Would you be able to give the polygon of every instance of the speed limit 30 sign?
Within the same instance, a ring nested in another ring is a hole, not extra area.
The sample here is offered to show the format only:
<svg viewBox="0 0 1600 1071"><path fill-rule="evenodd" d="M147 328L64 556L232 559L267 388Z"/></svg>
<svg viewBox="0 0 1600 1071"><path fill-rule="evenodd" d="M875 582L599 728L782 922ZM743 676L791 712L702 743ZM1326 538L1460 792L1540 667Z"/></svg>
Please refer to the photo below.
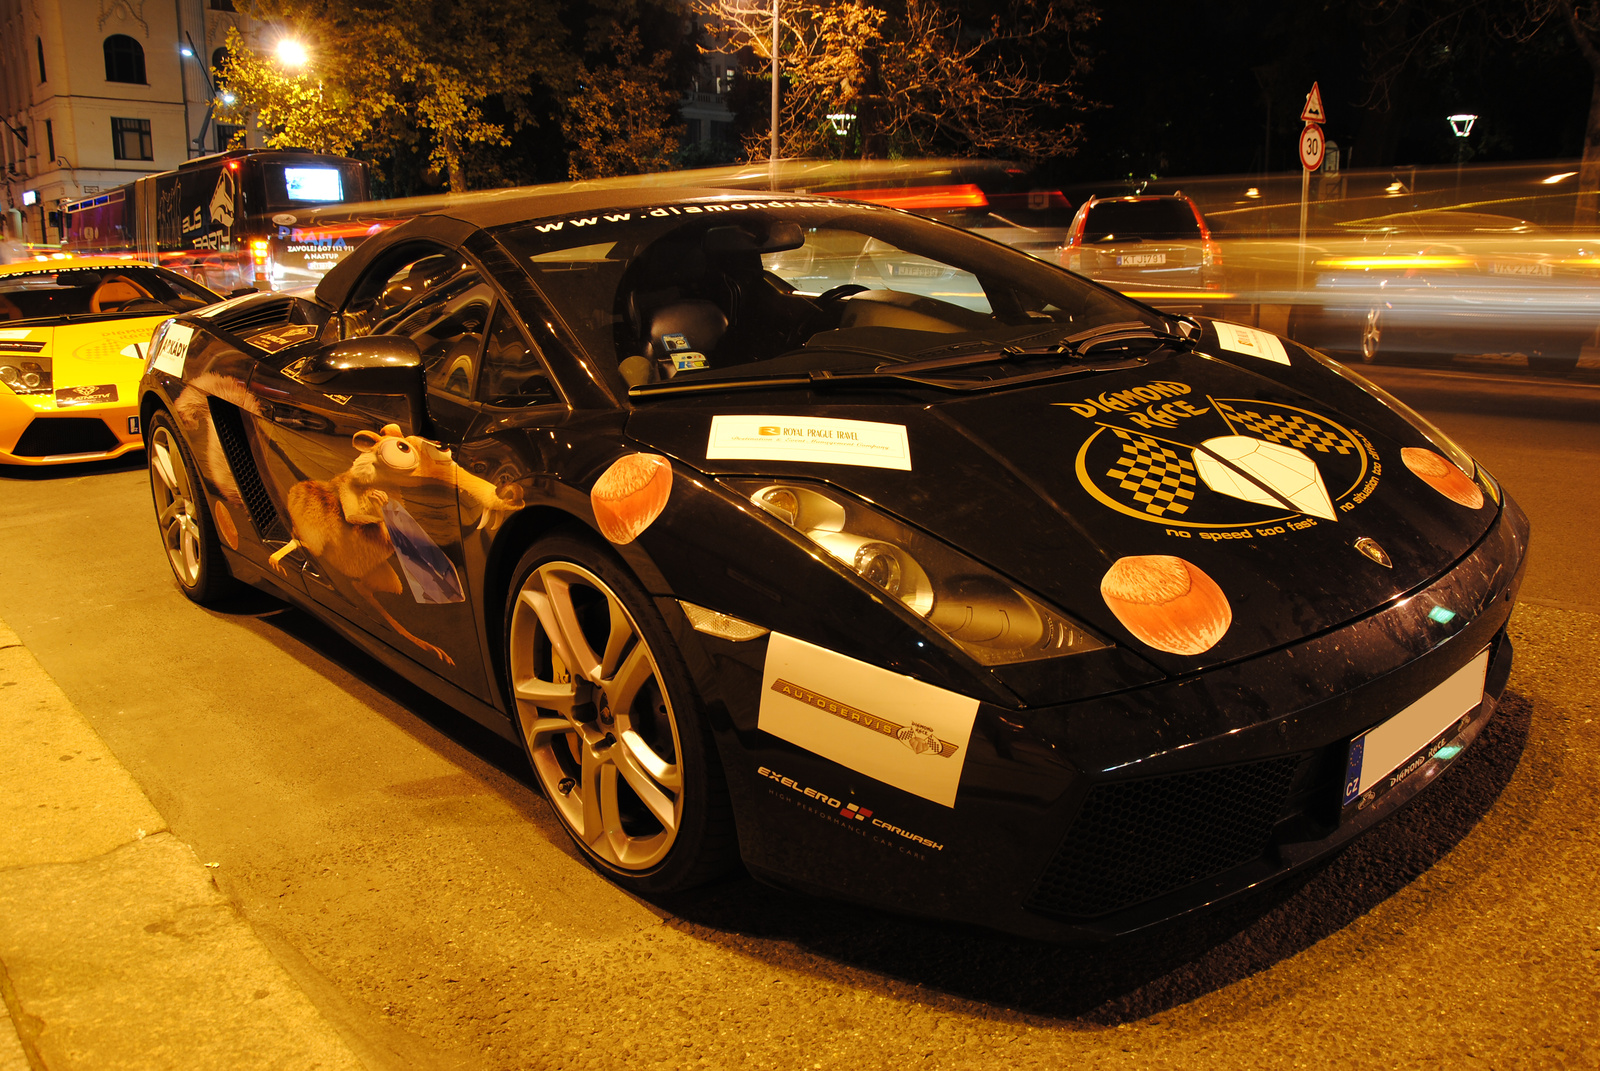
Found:
<svg viewBox="0 0 1600 1071"><path fill-rule="evenodd" d="M1323 161L1326 145L1322 129L1318 124L1308 123L1302 133L1299 143L1299 155L1304 168L1308 171L1318 170Z"/></svg>

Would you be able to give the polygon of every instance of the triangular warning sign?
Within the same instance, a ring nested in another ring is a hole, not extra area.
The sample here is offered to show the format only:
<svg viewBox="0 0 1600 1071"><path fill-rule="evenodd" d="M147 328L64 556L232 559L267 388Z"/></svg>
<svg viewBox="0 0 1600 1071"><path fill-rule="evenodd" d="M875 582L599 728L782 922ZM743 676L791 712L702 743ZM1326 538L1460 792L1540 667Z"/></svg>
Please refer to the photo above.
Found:
<svg viewBox="0 0 1600 1071"><path fill-rule="evenodd" d="M1318 85L1315 81L1307 97L1305 105L1300 116L1301 121L1308 123L1324 124L1326 120Z"/></svg>

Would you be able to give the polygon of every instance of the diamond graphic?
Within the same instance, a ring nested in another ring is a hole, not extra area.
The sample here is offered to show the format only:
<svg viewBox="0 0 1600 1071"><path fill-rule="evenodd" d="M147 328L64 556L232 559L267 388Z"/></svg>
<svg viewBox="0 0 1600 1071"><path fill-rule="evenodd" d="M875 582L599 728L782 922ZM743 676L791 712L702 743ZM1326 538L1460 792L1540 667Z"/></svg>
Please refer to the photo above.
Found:
<svg viewBox="0 0 1600 1071"><path fill-rule="evenodd" d="M1269 506L1282 506L1285 499L1302 513L1328 520L1338 519L1316 463L1306 453L1292 447L1252 437L1233 435L1209 439L1194 450L1194 461L1199 477L1214 491L1249 502Z"/></svg>

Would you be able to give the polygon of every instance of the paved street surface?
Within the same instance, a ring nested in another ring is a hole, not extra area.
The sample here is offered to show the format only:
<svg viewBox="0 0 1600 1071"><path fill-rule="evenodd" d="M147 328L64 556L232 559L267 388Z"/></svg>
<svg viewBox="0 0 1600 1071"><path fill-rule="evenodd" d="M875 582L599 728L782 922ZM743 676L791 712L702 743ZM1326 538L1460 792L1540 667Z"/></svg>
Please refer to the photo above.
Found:
<svg viewBox="0 0 1600 1071"><path fill-rule="evenodd" d="M0 473L0 618L26 646L1 651L0 724L18 740L14 681L61 694L51 732L81 731L77 762L98 755L113 823L97 826L62 805L66 848L49 859L14 806L0 845L0 985L22 1046L0 1021L0 1068L366 1067L370 1069L664 1068L1594 1068L1600 1065L1600 723L1600 388L1501 385L1413 372L1379 373L1481 458L1534 519L1534 562L1512 630L1518 658L1504 710L1475 747L1414 805L1308 880L1222 915L1112 949L1062 949L792 896L740 879L682 899L647 904L617 891L578 858L535 790L519 750L400 682L309 618L261 597L219 614L192 606L177 592L156 541L143 468L126 466L49 474ZM160 1042L108 1050L122 1024ZM115 823L150 806L144 838ZM138 911L137 945L115 943ZM73 944L81 925L107 936ZM96 943L110 962L96 974Z"/></svg>

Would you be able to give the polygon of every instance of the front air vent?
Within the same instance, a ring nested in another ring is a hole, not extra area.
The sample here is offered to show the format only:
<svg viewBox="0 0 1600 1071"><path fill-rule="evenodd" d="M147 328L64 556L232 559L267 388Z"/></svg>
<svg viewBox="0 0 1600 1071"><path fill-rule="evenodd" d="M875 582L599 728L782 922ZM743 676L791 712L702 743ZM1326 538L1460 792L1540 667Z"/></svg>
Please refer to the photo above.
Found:
<svg viewBox="0 0 1600 1071"><path fill-rule="evenodd" d="M11 453L20 457L44 457L87 454L103 454L116 448L120 444L117 436L102 419L85 417L41 417L33 419L16 443Z"/></svg>
<svg viewBox="0 0 1600 1071"><path fill-rule="evenodd" d="M1073 918L1092 918L1131 906L1217 874L1263 855L1283 810L1301 758L1287 757L1260 762L1096 786L1089 794L1079 814L1025 906L1039 912Z"/></svg>
<svg viewBox="0 0 1600 1071"><path fill-rule="evenodd" d="M209 399L211 415L218 439L239 489L241 497L257 532L262 538L287 540L288 534L260 477L243 425L243 417L238 407L215 397Z"/></svg>

